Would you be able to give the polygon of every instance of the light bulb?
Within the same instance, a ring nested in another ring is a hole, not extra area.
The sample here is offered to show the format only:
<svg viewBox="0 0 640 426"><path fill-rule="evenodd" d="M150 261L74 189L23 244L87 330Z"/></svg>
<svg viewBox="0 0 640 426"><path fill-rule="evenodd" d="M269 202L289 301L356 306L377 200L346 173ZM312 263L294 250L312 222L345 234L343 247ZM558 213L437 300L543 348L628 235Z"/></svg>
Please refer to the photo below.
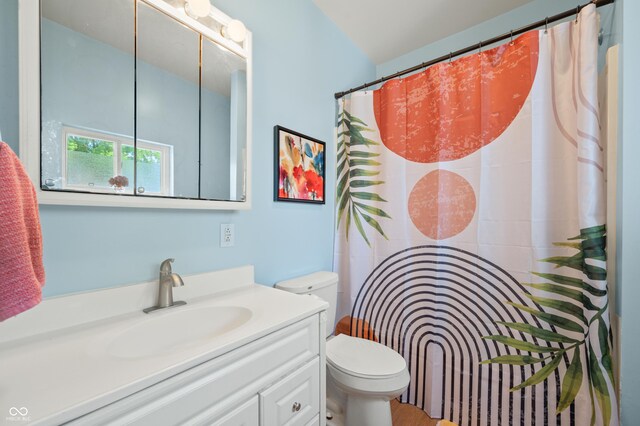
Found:
<svg viewBox="0 0 640 426"><path fill-rule="evenodd" d="M200 18L204 17L208 15L211 9L211 5L209 0L186 0L184 8L186 13L190 16L194 18Z"/></svg>
<svg viewBox="0 0 640 426"><path fill-rule="evenodd" d="M241 21L237 20L231 20L226 26L222 28L222 35L226 38L238 43L243 42L246 36L247 30L245 26Z"/></svg>

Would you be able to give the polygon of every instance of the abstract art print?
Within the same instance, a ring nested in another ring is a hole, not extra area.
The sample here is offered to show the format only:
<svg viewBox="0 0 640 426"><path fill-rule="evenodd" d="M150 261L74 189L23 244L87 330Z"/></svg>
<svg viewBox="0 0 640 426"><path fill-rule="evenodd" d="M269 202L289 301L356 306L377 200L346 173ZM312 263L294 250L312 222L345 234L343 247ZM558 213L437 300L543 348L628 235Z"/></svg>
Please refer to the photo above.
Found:
<svg viewBox="0 0 640 426"><path fill-rule="evenodd" d="M290 201L325 204L325 143L318 140L280 126L275 126L274 130L275 136L275 201Z"/></svg>

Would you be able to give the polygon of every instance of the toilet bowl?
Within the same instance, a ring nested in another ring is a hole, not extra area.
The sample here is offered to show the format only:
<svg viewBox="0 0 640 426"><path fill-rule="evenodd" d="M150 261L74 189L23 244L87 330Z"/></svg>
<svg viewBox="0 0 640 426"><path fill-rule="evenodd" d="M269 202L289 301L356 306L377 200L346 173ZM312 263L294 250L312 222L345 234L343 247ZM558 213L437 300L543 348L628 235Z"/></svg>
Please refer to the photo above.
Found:
<svg viewBox="0 0 640 426"><path fill-rule="evenodd" d="M327 314L327 342L326 347L327 375L327 400L328 410L336 414L331 424L351 426L392 426L391 413L389 401L399 396L406 390L410 380L406 362L402 356L391 348L373 341L342 334L332 337L335 321L338 275L331 272L318 272L312 274L278 283L275 288L299 294L313 295L321 298L330 304Z"/></svg>
<svg viewBox="0 0 640 426"><path fill-rule="evenodd" d="M344 392L342 400L346 402L344 409L345 424L349 426L388 426L392 425L389 401L401 395L407 388L410 378L404 358L391 349L381 344L372 341L341 334L328 341L326 346L327 362L327 387L330 392L335 389Z"/></svg>

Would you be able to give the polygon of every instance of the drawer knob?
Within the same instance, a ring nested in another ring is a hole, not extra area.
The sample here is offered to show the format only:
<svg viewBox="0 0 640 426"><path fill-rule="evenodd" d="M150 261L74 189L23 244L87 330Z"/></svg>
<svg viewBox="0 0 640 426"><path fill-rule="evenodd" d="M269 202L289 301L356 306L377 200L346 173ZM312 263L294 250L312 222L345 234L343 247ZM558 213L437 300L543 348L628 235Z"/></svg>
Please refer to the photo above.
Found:
<svg viewBox="0 0 640 426"><path fill-rule="evenodd" d="M299 402L295 402L292 407L292 412L296 412L300 411L301 408L301 404Z"/></svg>

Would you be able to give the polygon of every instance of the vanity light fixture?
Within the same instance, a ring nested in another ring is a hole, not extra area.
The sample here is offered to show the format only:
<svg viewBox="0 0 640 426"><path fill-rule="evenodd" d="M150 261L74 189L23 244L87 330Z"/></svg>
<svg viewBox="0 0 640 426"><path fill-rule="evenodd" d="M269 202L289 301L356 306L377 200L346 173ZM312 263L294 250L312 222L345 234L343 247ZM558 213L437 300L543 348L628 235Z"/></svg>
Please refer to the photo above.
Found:
<svg viewBox="0 0 640 426"><path fill-rule="evenodd" d="M238 43L244 42L246 36L247 30L244 24L240 21L235 19L230 21L227 25L221 28L221 34L226 38Z"/></svg>
<svg viewBox="0 0 640 426"><path fill-rule="evenodd" d="M186 14L196 19L201 18L206 16L210 13L211 7L211 3L207 0L186 0L184 7Z"/></svg>

